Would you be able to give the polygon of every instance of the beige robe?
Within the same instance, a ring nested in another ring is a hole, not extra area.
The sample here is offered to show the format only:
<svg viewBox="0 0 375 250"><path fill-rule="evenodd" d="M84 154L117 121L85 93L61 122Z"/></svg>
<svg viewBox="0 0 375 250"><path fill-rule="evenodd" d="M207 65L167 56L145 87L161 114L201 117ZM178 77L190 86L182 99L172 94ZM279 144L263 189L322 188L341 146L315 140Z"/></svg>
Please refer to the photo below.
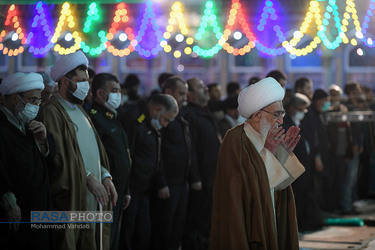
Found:
<svg viewBox="0 0 375 250"><path fill-rule="evenodd" d="M57 100L52 100L43 107L39 113L39 119L43 122L47 129L54 137L56 144L56 156L54 160L54 166L50 167L49 171L51 187L51 192L54 210L63 211L87 211L86 190L86 172L78 144L74 124L65 110ZM93 229L69 229L66 225L66 229L56 230L56 246L60 249L74 250L85 249L101 249L99 241L103 241L103 249L109 249L109 230L110 224L104 224L102 239L95 237ZM94 130L95 136L97 140L102 166L109 170L109 164L106 152L95 129ZM79 107L86 116L93 128L94 126L88 115ZM109 207L102 209L109 210ZM96 233L100 233L99 229Z"/></svg>

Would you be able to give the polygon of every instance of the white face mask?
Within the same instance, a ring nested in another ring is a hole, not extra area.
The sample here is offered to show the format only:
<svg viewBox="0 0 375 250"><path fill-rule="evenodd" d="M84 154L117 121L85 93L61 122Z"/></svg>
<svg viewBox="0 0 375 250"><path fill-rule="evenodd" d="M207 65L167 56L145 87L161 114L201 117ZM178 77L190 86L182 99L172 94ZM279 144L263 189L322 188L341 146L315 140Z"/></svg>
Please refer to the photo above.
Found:
<svg viewBox="0 0 375 250"><path fill-rule="evenodd" d="M160 113L157 115L157 118L152 118L151 120L151 124L154 129L159 130L162 128L162 127L159 121Z"/></svg>
<svg viewBox="0 0 375 250"><path fill-rule="evenodd" d="M34 119L37 115L39 110L39 106L38 105L34 105L30 103L26 103L26 105L24 101L23 101L21 97L20 98L21 100L25 105L23 109L17 113L17 115L22 121L26 123Z"/></svg>
<svg viewBox="0 0 375 250"><path fill-rule="evenodd" d="M121 102L121 93L109 93L109 98L105 105L108 109L113 110L117 109L120 106Z"/></svg>
<svg viewBox="0 0 375 250"><path fill-rule="evenodd" d="M299 121L300 121L304 118L305 114L305 112L299 111L298 110L294 116L295 119Z"/></svg>
<svg viewBox="0 0 375 250"><path fill-rule="evenodd" d="M77 82L76 85L77 85L77 89L73 92L73 96L74 96L80 100L82 100L83 101L86 97L88 93L90 88L89 83L88 81L85 81L81 82Z"/></svg>
<svg viewBox="0 0 375 250"><path fill-rule="evenodd" d="M77 87L75 91L73 92L73 96L74 96L80 100L83 101L86 97L89 91L90 87L89 82L87 81L78 82L76 83L68 78L67 78L69 81L77 85ZM67 90L71 92L69 89Z"/></svg>

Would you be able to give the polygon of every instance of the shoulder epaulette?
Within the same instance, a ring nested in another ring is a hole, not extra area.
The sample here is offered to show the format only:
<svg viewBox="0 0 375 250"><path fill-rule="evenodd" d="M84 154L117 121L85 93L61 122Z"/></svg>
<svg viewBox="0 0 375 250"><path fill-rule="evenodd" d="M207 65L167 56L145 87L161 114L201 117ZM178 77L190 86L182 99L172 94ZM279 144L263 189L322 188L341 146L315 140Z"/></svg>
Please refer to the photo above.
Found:
<svg viewBox="0 0 375 250"><path fill-rule="evenodd" d="M137 119L138 123L142 123L145 119L146 118L144 114L141 114Z"/></svg>
<svg viewBox="0 0 375 250"><path fill-rule="evenodd" d="M97 110L93 109L91 109L90 112L92 114L96 114L97 112Z"/></svg>

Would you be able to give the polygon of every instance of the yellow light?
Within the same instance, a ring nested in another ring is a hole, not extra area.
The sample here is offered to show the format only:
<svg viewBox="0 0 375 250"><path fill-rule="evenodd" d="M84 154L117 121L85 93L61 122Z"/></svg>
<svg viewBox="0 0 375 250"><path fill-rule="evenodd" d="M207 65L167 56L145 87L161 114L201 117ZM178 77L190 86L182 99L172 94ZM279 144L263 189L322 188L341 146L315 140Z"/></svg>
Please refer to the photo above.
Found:
<svg viewBox="0 0 375 250"><path fill-rule="evenodd" d="M177 49L174 53L174 57L176 58L180 58L181 56L181 52L178 50Z"/></svg>
<svg viewBox="0 0 375 250"><path fill-rule="evenodd" d="M184 52L186 55L190 55L192 53L192 49L190 47L186 47L184 50Z"/></svg>
<svg viewBox="0 0 375 250"><path fill-rule="evenodd" d="M351 44L354 46L358 45L357 44L357 42L355 38L352 38L351 40Z"/></svg>
<svg viewBox="0 0 375 250"><path fill-rule="evenodd" d="M188 37L186 40L186 43L189 45L193 44L194 41L192 37Z"/></svg>
<svg viewBox="0 0 375 250"><path fill-rule="evenodd" d="M172 35L168 32L165 32L164 35L163 35L165 39L169 39L171 36Z"/></svg>
<svg viewBox="0 0 375 250"><path fill-rule="evenodd" d="M165 45L164 47L164 51L167 53L171 52L171 46L169 45Z"/></svg>

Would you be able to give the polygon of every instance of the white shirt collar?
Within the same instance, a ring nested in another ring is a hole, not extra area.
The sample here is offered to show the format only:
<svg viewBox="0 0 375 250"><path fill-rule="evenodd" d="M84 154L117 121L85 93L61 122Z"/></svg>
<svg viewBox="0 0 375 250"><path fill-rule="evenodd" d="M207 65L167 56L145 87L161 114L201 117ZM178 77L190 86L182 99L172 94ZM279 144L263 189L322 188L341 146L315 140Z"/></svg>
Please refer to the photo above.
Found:
<svg viewBox="0 0 375 250"><path fill-rule="evenodd" d="M57 92L56 99L59 99L57 100L66 104L66 105L72 109L74 109L78 106L77 105L70 102L62 97L60 97L62 96L58 93Z"/></svg>

